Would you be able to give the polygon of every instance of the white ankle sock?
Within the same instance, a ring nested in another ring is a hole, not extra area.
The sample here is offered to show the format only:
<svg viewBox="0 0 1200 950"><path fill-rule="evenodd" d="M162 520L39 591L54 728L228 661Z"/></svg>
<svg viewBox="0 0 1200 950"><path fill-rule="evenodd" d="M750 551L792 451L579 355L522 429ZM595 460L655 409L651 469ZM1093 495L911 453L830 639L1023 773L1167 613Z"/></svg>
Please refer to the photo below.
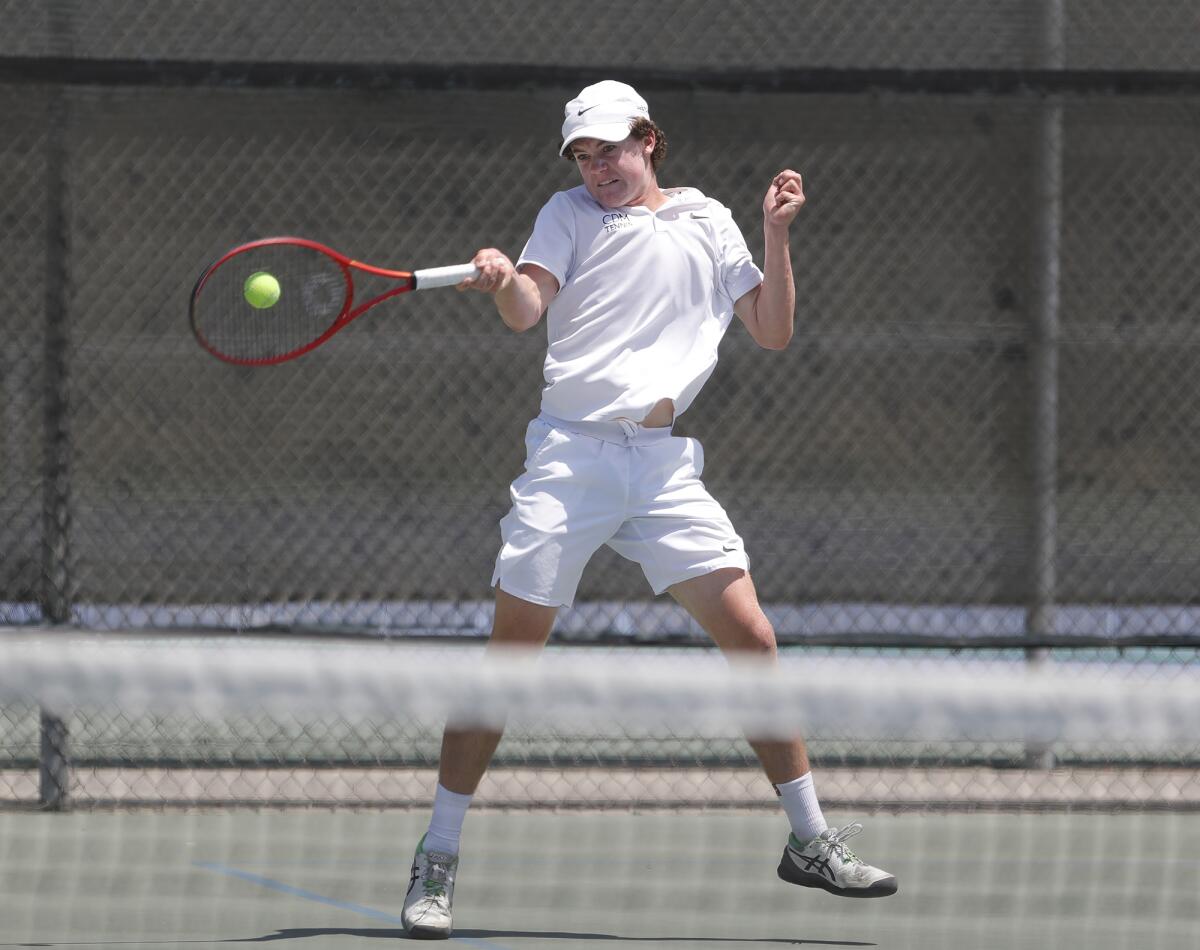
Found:
<svg viewBox="0 0 1200 950"><path fill-rule="evenodd" d="M817 798L811 773L806 774L790 782L774 786L789 820L794 835L803 845L826 829L828 825L824 818Z"/></svg>
<svg viewBox="0 0 1200 950"><path fill-rule="evenodd" d="M430 825L424 840L423 848L425 852L438 852L458 854L462 826L473 796L451 792L439 784L436 789Z"/></svg>

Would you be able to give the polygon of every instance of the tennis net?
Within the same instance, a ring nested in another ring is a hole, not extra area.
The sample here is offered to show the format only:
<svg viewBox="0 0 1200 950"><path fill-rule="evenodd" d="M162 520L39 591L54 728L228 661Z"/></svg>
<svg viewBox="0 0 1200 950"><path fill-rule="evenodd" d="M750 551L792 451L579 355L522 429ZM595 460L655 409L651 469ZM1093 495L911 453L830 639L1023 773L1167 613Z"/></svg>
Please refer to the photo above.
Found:
<svg viewBox="0 0 1200 950"><path fill-rule="evenodd" d="M0 888L10 938L24 943L294 941L298 947L341 946L355 936L396 936L412 850L427 824L444 724L507 729L465 823L455 939L479 947L654 945L717 948L750 942L905 947L1191 947L1200 910L1200 677L1193 665L1121 668L926 657L853 659L784 652L776 666L727 662L708 650L553 648L534 660L470 645L10 634L0 641ZM898 876L900 893L883 901L847 901L778 881L774 872L789 829L745 737L787 738L800 733L807 738L818 793L831 824L864 823L854 850Z"/></svg>

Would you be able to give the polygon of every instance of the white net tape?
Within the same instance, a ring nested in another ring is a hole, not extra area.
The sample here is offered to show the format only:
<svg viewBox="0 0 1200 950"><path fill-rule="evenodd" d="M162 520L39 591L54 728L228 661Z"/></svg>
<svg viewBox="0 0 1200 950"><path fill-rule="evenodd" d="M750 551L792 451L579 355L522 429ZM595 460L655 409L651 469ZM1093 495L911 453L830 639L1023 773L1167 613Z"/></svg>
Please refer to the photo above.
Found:
<svg viewBox="0 0 1200 950"><path fill-rule="evenodd" d="M32 703L58 715L95 705L114 705L131 713L187 711L203 716L253 712L398 718L429 726L448 721L465 726L493 726L505 722L585 729L595 725L629 730L656 729L700 736L727 733L731 727L760 738L812 735L854 736L866 740L982 740L1038 742L1136 743L1147 750L1195 742L1195 726L1200 720L1200 672L1192 668L1160 669L1125 677L1079 665L1057 664L1046 668L966 661L842 660L786 656L775 665L747 659L731 664L714 651L678 651L673 654L645 650L552 652L537 656L476 648L310 642L122 641L109 638L11 637L0 643L0 701Z"/></svg>

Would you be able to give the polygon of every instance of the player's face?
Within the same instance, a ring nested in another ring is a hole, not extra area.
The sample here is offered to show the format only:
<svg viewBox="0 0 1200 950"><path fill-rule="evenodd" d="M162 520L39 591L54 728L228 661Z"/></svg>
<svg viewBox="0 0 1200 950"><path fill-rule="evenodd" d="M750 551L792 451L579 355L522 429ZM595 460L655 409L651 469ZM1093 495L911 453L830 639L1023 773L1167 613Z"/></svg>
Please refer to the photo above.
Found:
<svg viewBox="0 0 1200 950"><path fill-rule="evenodd" d="M650 157L654 144L652 137L645 141L631 136L620 142L605 142L595 139L578 139L570 145L571 151L589 194L602 205L609 208L645 204L652 193L655 177Z"/></svg>

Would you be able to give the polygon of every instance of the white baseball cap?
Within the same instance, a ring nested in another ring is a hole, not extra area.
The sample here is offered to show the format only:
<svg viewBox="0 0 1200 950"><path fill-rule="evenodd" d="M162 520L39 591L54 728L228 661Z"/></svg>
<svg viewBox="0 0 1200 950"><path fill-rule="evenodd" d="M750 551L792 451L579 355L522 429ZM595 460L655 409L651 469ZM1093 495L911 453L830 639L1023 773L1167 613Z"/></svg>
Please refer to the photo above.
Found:
<svg viewBox="0 0 1200 950"><path fill-rule="evenodd" d="M633 87L618 81L604 80L585 88L565 106L562 130L563 141L560 154L564 154L571 142L581 138L592 138L606 142L618 142L628 137L632 123L638 118L649 118L648 105Z"/></svg>

